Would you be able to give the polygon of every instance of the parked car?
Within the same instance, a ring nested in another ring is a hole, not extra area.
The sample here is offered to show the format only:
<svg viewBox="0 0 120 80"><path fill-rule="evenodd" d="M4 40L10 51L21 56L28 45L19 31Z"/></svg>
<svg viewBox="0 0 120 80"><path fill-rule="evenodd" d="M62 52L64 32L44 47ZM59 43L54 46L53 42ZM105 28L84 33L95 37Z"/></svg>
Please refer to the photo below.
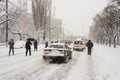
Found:
<svg viewBox="0 0 120 80"><path fill-rule="evenodd" d="M83 43L83 41L79 40L75 40L73 44L73 50L83 51L86 47L86 45L87 44Z"/></svg>
<svg viewBox="0 0 120 80"><path fill-rule="evenodd" d="M72 59L72 52L70 48L68 47L69 46L63 43L51 43L48 47L44 49L43 56L44 61L45 60L48 59L50 61L58 61L67 63L69 59Z"/></svg>

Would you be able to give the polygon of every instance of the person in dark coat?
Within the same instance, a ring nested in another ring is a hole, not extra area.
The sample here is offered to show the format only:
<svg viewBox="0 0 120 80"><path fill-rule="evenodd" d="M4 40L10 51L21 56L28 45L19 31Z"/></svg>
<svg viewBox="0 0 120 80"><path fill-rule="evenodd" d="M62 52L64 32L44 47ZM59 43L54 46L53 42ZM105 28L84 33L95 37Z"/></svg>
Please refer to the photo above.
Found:
<svg viewBox="0 0 120 80"><path fill-rule="evenodd" d="M89 40L86 45L88 49L88 55L91 55L91 50L93 46L93 42L90 40Z"/></svg>
<svg viewBox="0 0 120 80"><path fill-rule="evenodd" d="M48 46L48 42L46 40L45 44L45 48L49 47Z"/></svg>
<svg viewBox="0 0 120 80"><path fill-rule="evenodd" d="M9 57L12 49L12 53L14 56L14 40L12 39L8 42L9 48Z"/></svg>
<svg viewBox="0 0 120 80"><path fill-rule="evenodd" d="M26 51L26 57L28 52L29 50L29 54L31 57L31 46L32 44L28 38L27 41L25 45Z"/></svg>
<svg viewBox="0 0 120 80"><path fill-rule="evenodd" d="M34 51L38 51L37 50L38 43L36 39L34 42Z"/></svg>

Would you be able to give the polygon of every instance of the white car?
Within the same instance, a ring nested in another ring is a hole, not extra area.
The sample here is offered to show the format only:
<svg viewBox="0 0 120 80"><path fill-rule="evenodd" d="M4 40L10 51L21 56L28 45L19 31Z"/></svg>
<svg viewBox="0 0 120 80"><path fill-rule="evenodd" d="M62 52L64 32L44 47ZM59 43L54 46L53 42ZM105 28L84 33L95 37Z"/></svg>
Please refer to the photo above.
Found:
<svg viewBox="0 0 120 80"><path fill-rule="evenodd" d="M16 41L14 47L15 48L24 48L25 46L25 44L26 42L22 40L20 41Z"/></svg>
<svg viewBox="0 0 120 80"><path fill-rule="evenodd" d="M45 47L43 54L43 58L44 60L48 59L50 61L58 61L67 63L70 58L71 60L72 56L72 51L71 50L66 44L62 43L54 43L50 44L46 49Z"/></svg>

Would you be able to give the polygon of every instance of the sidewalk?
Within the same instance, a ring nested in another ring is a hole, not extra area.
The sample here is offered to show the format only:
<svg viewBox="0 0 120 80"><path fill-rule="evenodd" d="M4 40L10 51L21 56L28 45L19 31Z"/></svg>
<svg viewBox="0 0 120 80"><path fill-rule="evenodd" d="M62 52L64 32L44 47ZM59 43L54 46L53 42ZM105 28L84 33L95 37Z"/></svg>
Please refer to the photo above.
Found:
<svg viewBox="0 0 120 80"><path fill-rule="evenodd" d="M3 46L0 46L0 57L3 56L4 56L8 55L9 49L10 48L5 46L5 45L1 45ZM24 48L20 48L18 49L14 49L15 56L17 54L25 54L26 49ZM38 46L38 51L42 51L44 49L44 45L40 44ZM31 48L31 49L33 53L34 49L33 44ZM11 52L11 54L12 54L12 53Z"/></svg>

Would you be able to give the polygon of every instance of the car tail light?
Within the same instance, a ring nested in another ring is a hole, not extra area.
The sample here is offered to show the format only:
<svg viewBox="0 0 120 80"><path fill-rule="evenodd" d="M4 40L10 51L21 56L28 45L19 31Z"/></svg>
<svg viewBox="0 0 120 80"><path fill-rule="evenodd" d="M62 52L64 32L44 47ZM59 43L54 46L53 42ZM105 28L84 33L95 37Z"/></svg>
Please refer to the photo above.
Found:
<svg viewBox="0 0 120 80"><path fill-rule="evenodd" d="M43 55L45 55L49 53L47 51L43 51Z"/></svg>
<svg viewBox="0 0 120 80"><path fill-rule="evenodd" d="M60 55L63 56L65 56L64 51L60 51Z"/></svg>

